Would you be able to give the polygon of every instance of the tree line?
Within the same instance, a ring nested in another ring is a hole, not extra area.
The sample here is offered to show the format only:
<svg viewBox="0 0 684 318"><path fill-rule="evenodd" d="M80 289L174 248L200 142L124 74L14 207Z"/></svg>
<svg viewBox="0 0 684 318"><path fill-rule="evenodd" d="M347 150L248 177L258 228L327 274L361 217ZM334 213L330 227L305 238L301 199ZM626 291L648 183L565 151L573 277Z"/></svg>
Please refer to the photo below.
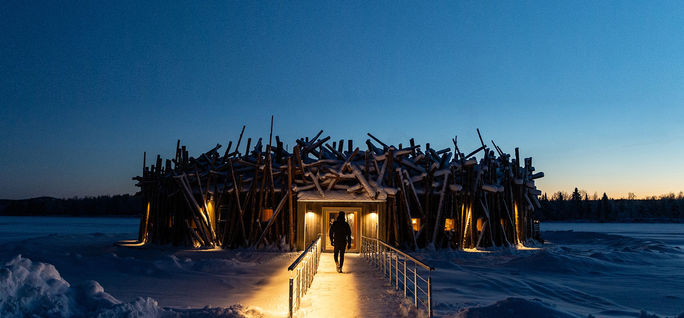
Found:
<svg viewBox="0 0 684 318"><path fill-rule="evenodd" d="M575 188L572 194L560 191L552 194L550 198L545 192L540 199L541 209L536 210L536 217L543 221L554 220L583 220L607 222L621 221L644 222L680 222L684 221L684 192L680 192L677 196L673 193L641 199L637 199L634 193L629 193L627 197L618 199L609 198L605 192L601 197L596 192L590 197L585 191Z"/></svg>
<svg viewBox="0 0 684 318"><path fill-rule="evenodd" d="M138 216L142 213L142 202L140 196L135 196L127 194L121 195L105 195L93 197L84 197L80 198L76 197L62 199L50 197L42 197L20 200L0 200L0 215L12 215L16 216L29 215L42 215L47 216L54 215L77 216L102 216L115 215Z"/></svg>
<svg viewBox="0 0 684 318"><path fill-rule="evenodd" d="M535 217L543 221L556 220L582 220L607 222L616 221L631 221L638 222L659 221L684 222L684 191L677 194L672 193L640 199L636 199L633 193L628 194L627 198L621 198L617 199L608 197L606 193L600 196L596 193L590 196L587 192L576 188L570 193L560 191L553 193L550 198L546 192L540 198L541 208L535 211ZM142 212L142 202L140 197L127 194L123 195L63 198L42 197L22 200L0 200L0 215L54 215L77 216L101 216L112 215L139 216Z"/></svg>

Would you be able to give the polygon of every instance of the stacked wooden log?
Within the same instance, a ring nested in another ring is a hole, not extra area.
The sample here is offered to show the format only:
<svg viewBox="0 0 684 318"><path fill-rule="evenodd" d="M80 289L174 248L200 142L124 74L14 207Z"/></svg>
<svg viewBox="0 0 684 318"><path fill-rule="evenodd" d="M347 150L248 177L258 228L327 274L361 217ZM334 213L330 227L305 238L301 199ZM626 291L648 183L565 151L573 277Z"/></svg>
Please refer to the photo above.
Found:
<svg viewBox="0 0 684 318"><path fill-rule="evenodd" d="M223 152L220 144L196 157L190 157L186 148L177 141L175 158L164 160L158 155L153 165L147 166L144 155L142 176L133 178L141 188L144 205L140 228L139 241L147 243L230 248L238 247L275 245L281 248L295 248L296 201L298 196L315 193L322 201L343 191L356 197L386 201L386 212L381 222L385 223L383 235L389 243L405 248L442 247L465 248L515 245L534 237L532 212L540 206L537 197L542 193L535 188L534 180L543 176L542 172L536 173L530 157L521 161L517 147L514 157L505 153L492 141L492 148L484 142L478 130L481 146L466 155L459 150L456 137L452 140L454 149L432 149L428 143L423 148L411 139L406 147L388 145L371 134L363 147L355 147L352 140L333 141L321 131L312 137L298 139L290 154L278 136L265 145L261 138L253 145L250 137L241 149L245 126L234 146L231 141Z"/></svg>

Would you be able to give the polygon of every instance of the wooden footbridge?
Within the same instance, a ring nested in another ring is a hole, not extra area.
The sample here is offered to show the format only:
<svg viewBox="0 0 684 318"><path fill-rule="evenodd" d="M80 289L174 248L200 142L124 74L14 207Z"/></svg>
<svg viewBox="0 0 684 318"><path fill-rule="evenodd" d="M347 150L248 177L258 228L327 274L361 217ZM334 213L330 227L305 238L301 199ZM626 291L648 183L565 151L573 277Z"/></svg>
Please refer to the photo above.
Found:
<svg viewBox="0 0 684 318"><path fill-rule="evenodd" d="M289 290L288 307L289 317L391 317L399 315L398 309L403 298L409 299L416 310L423 310L432 318L432 289L431 274L433 268L403 252L373 238L362 237L361 253L346 253L343 273L338 273L331 253L321 253L321 238L315 239L289 267Z"/></svg>

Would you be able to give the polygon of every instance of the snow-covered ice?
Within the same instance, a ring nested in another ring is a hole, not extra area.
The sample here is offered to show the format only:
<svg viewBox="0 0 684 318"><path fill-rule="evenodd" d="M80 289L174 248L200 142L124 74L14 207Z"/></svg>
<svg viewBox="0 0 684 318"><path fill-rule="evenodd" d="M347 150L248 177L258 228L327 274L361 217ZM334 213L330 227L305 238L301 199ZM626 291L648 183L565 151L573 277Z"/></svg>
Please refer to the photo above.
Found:
<svg viewBox="0 0 684 318"><path fill-rule="evenodd" d="M684 252L680 246L684 240L684 224L679 224L679 235L673 235L672 226L666 225L667 229L663 235L665 242L656 235L657 226L651 226L651 234L636 233L640 225L601 224L602 232L546 231L542 233L546 243L538 248L439 252L422 251L418 256L439 269L433 274L436 313L448 316L461 311L458 317L497 317L506 312L509 317L529 317L528 311L532 308L542 317L562 316L558 312L580 317L637 317L648 314L667 317L684 316ZM625 230L625 235L618 235L622 226ZM553 229L562 229L562 225L556 224ZM573 228L576 224L566 224L566 228ZM545 311L550 314L540 314Z"/></svg>
<svg viewBox="0 0 684 318"><path fill-rule="evenodd" d="M137 234L138 219L114 218L86 218L0 217L0 317L46 316L51 317L284 317L287 313L287 267L298 254L290 252L242 250L193 250L169 247L123 248L112 244L118 240L134 238ZM684 317L684 225L641 225L541 224L547 244L537 248L478 251L421 251L412 253L438 269L432 274L435 315L443 317L628 317ZM309 293L304 297L299 317L318 317L333 312L343 317L421 316L425 311L417 311L380 277L380 273L357 255L347 253L346 274L335 273L331 254L322 254L321 267Z"/></svg>

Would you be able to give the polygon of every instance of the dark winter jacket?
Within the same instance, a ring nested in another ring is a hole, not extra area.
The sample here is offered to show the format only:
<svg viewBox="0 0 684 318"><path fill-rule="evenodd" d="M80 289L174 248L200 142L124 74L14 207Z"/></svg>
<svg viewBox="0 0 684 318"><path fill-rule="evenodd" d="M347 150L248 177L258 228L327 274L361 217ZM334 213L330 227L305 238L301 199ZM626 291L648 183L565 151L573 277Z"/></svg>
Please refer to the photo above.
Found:
<svg viewBox="0 0 684 318"><path fill-rule="evenodd" d="M343 219L338 218L330 227L329 235L330 239L334 246L340 248L344 248L347 244L347 243L351 244L351 229L348 223Z"/></svg>

